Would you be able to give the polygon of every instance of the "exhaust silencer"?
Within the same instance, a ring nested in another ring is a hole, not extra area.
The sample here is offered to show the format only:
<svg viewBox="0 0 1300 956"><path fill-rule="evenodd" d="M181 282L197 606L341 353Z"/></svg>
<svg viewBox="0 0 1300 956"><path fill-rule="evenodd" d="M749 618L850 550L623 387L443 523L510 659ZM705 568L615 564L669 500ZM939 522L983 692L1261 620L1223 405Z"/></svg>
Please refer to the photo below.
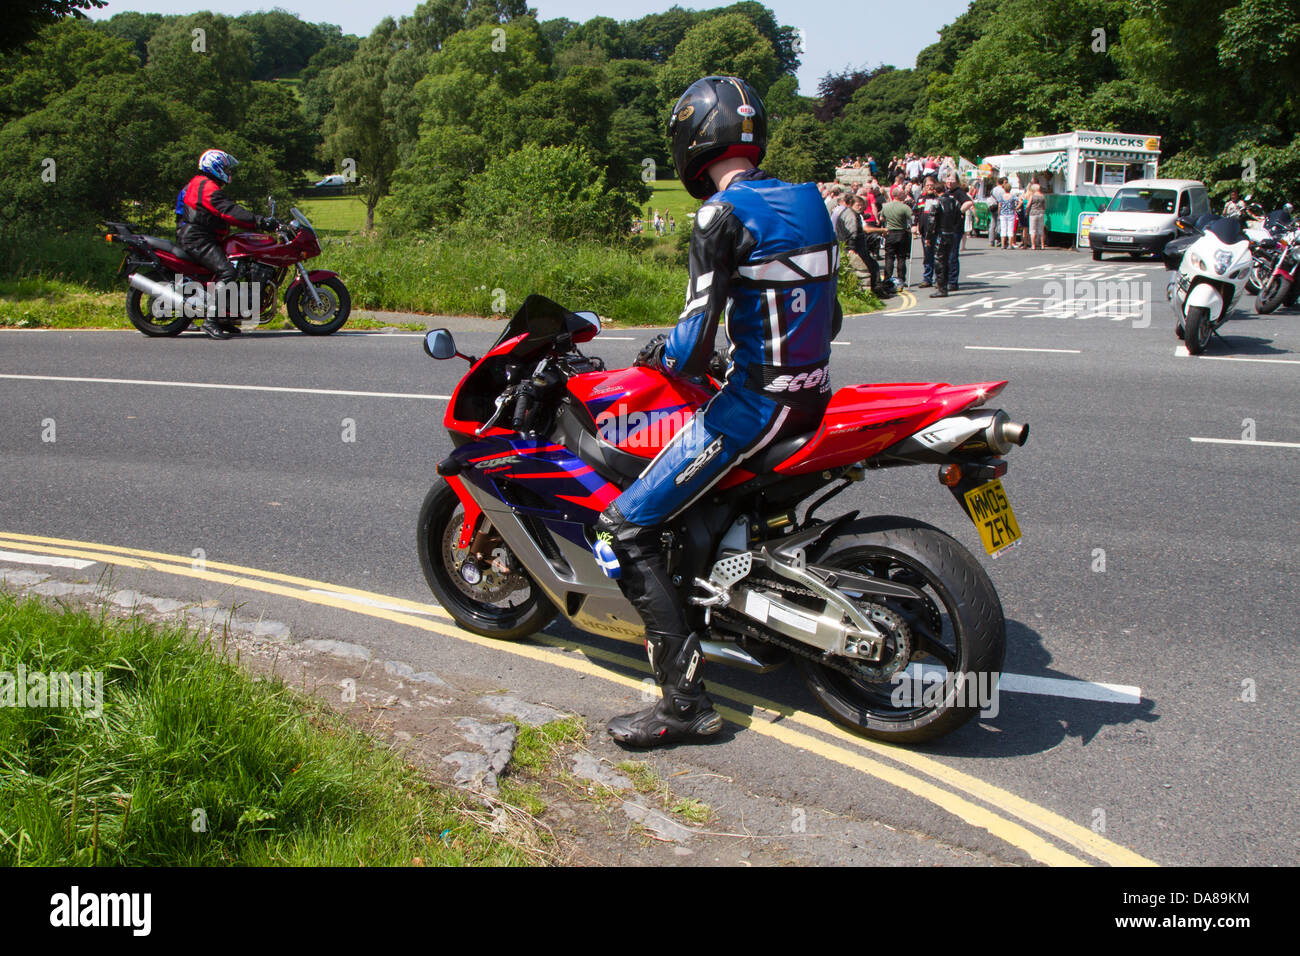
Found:
<svg viewBox="0 0 1300 956"><path fill-rule="evenodd" d="M1028 424L1014 423L1004 410L999 409L992 413L991 418L982 429L959 446L959 451L979 453L1005 454L1014 447L1024 445L1028 438L1029 432Z"/></svg>
<svg viewBox="0 0 1300 956"><path fill-rule="evenodd" d="M150 295L165 302L179 315L184 314L187 306L194 311L190 314L201 316L207 312L207 297L201 292L194 295L188 300L179 294L173 286L161 284L133 272L128 278L129 285L145 294Z"/></svg>

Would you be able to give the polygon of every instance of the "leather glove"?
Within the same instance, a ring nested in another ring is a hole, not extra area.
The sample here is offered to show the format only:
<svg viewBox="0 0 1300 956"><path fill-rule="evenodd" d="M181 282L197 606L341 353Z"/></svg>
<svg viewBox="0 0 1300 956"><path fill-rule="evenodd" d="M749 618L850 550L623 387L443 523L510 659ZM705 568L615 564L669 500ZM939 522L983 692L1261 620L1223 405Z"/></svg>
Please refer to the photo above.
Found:
<svg viewBox="0 0 1300 956"><path fill-rule="evenodd" d="M269 233L277 231L279 227L279 222L272 217L258 217L257 226L260 231Z"/></svg>
<svg viewBox="0 0 1300 956"><path fill-rule="evenodd" d="M667 334L659 334L653 338L641 349L633 363L636 366L646 367L661 371L664 369L663 358L667 342Z"/></svg>
<svg viewBox="0 0 1300 956"><path fill-rule="evenodd" d="M729 362L726 354L722 351L715 351L710 360L708 366L708 373L710 377L721 383L725 378Z"/></svg>

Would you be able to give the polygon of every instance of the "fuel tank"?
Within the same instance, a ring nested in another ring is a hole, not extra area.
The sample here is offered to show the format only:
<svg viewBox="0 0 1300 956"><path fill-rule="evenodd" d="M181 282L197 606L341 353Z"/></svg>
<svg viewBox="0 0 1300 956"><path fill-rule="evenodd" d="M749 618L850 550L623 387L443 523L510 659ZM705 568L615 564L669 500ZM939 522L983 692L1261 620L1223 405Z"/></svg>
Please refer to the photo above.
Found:
<svg viewBox="0 0 1300 956"><path fill-rule="evenodd" d="M590 372L571 377L567 383L569 391L588 413L600 438L621 450L648 459L655 457L697 410L707 403L712 393L697 385L647 368L635 366L610 372Z"/></svg>

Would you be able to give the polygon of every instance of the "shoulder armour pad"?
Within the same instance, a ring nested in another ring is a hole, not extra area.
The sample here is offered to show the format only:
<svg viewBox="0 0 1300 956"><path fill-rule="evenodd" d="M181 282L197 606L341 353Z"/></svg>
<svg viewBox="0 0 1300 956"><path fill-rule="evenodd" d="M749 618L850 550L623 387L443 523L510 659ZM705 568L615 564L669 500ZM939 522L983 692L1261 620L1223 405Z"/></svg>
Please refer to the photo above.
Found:
<svg viewBox="0 0 1300 956"><path fill-rule="evenodd" d="M695 228L702 232L708 232L724 220L734 207L730 203L720 202L710 202L705 204L697 211L694 222Z"/></svg>

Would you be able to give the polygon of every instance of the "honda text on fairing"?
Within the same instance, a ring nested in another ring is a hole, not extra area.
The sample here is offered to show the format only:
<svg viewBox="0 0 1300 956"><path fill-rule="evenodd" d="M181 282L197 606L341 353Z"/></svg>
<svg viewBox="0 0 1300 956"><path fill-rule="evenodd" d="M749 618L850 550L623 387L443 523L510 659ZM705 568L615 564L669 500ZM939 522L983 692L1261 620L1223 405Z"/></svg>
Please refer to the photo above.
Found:
<svg viewBox="0 0 1300 956"><path fill-rule="evenodd" d="M976 525L986 550L995 556L1020 541L1021 532L1000 481L1008 466L1001 456L1028 439L1028 427L985 405L1007 382L961 385L919 383L846 386L835 392L817 428L775 443L739 463L721 482L665 527L662 539L674 585L702 633L707 659L763 672L795 659L812 690L837 721L864 735L897 742L920 742L951 732L990 703L1005 654L1005 624L999 597L981 564L951 536L909 518L846 513L825 521L815 515L830 499L873 469L929 464ZM601 331L595 314L571 312L540 296L530 296L483 358L461 355L447 330L429 332L424 347L434 359L465 358L472 366L456 388L443 420L455 446L423 504L417 546L425 577L440 603L462 627L478 634L514 640L535 633L559 613L581 631L616 639L640 641L644 624L608 572L594 529L600 514L648 465L719 386L713 378L681 379L642 366L613 370L578 349Z"/></svg>
<svg viewBox="0 0 1300 956"><path fill-rule="evenodd" d="M176 336L218 307L240 316L246 329L269 323L278 311L277 293L294 273L283 295L289 318L298 329L309 335L328 335L340 329L349 318L351 303L347 287L334 271L308 270L303 262L321 254L320 243L309 220L300 210L291 207L293 219L287 223L274 222L275 237L255 232L239 232L223 241L225 255L235 264L237 284L229 301L216 301L204 291L215 275L175 242L137 233L127 223L107 222L112 231L105 238L128 246L118 277L126 276L130 288L126 300L127 316L136 328L148 336Z"/></svg>
<svg viewBox="0 0 1300 956"><path fill-rule="evenodd" d="M1168 286L1168 298L1177 316L1176 335L1184 340L1188 352L1195 355L1203 352L1216 332L1228 319L1250 276L1253 265L1251 246L1237 219L1206 215L1192 225L1185 219L1180 219L1180 230L1190 234L1168 244L1163 254L1165 265L1173 273Z"/></svg>

